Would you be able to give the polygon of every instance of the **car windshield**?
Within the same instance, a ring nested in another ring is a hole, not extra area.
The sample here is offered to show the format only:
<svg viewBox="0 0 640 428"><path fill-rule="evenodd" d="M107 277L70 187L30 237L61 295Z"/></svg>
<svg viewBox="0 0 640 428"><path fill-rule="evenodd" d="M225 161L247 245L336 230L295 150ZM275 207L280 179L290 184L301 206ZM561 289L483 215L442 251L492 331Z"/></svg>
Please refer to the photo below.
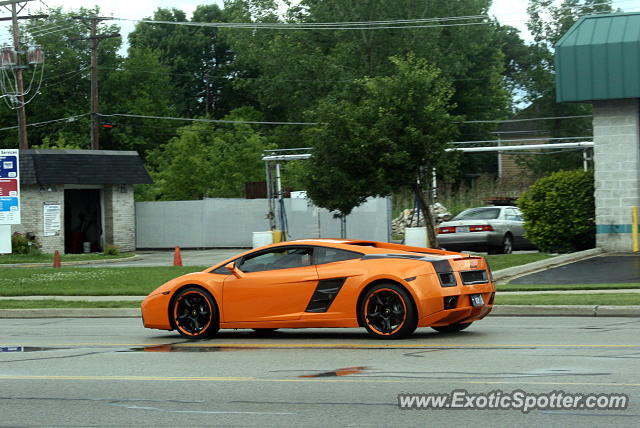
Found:
<svg viewBox="0 0 640 428"><path fill-rule="evenodd" d="M472 209L466 210L454 217L452 220L483 220L498 219L500 212L500 208L482 208L480 209Z"/></svg>

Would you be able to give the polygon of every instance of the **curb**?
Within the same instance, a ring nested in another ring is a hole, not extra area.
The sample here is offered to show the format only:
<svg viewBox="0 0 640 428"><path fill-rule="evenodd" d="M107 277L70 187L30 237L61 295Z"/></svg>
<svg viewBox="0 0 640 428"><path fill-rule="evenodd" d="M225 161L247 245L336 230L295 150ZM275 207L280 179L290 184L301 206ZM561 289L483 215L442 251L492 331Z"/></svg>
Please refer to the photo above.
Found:
<svg viewBox="0 0 640 428"><path fill-rule="evenodd" d="M117 263L127 261L137 260L143 258L137 254L130 257L108 259L102 260L71 261L65 262L61 262L61 267L72 266L78 266L94 264ZM0 264L0 268L25 268L48 267L52 267L52 262L50 263L29 263L7 264Z"/></svg>
<svg viewBox="0 0 640 428"><path fill-rule="evenodd" d="M489 316L536 317L546 316L569 317L640 317L640 306L618 306L564 305L495 305ZM92 309L72 308L57 308L55 309L6 309L0 310L0 319L52 318L141 318L140 309L136 308L96 308Z"/></svg>
<svg viewBox="0 0 640 428"><path fill-rule="evenodd" d="M94 308L90 309L78 308L57 308L55 309L6 309L0 310L0 319L52 318L141 318L140 308Z"/></svg>
<svg viewBox="0 0 640 428"><path fill-rule="evenodd" d="M520 276L560 266L602 254L604 250L600 248L595 248L573 253L560 255L544 260L534 262L519 266L508 268L493 272L494 281L499 282L507 282Z"/></svg>
<svg viewBox="0 0 640 428"><path fill-rule="evenodd" d="M640 317L640 306L625 306L571 305L495 305L490 316L513 316L526 317L547 316L570 317Z"/></svg>

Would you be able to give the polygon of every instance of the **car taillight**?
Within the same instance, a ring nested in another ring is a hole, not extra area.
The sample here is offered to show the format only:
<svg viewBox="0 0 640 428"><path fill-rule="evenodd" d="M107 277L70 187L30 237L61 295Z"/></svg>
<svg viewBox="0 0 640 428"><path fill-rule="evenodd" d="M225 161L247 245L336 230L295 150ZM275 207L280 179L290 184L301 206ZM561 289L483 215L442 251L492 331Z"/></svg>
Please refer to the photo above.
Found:
<svg viewBox="0 0 640 428"><path fill-rule="evenodd" d="M469 230L472 232L485 231L493 231L493 227L490 225L476 225L472 226L469 226Z"/></svg>
<svg viewBox="0 0 640 428"><path fill-rule="evenodd" d="M439 227L438 229L438 233L441 234L451 233L455 233L456 229L455 227Z"/></svg>

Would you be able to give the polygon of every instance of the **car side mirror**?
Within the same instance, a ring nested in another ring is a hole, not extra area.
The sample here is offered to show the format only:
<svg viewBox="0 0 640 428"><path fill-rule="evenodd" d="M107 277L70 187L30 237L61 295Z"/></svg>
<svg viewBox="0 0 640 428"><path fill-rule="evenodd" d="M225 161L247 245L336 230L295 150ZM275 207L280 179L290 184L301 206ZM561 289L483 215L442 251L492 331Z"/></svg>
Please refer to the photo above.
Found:
<svg viewBox="0 0 640 428"><path fill-rule="evenodd" d="M244 277L244 273L236 266L234 262L231 262L226 265L225 266L226 269L237 278L240 279Z"/></svg>

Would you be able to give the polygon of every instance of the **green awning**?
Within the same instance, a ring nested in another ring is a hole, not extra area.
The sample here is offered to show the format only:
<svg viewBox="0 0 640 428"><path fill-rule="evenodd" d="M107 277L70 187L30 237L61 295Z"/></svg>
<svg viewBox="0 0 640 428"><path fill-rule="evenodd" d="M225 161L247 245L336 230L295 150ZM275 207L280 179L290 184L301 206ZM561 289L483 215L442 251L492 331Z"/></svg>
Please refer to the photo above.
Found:
<svg viewBox="0 0 640 428"><path fill-rule="evenodd" d="M556 98L558 102L567 102L630 98L640 98L640 13L621 13L619 14L597 15L582 17L560 40L556 46L555 62L556 66Z"/></svg>

